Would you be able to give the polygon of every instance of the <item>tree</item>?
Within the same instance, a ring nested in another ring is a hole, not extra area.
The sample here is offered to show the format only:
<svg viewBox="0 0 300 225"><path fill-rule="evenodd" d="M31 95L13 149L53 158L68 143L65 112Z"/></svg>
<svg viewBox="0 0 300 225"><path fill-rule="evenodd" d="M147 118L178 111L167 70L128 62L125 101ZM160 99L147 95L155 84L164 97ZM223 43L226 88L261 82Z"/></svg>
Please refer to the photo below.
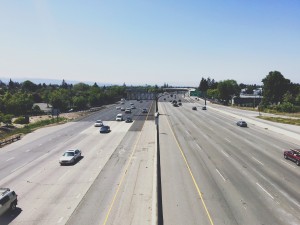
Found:
<svg viewBox="0 0 300 225"><path fill-rule="evenodd" d="M290 80L289 79L285 79L283 75L280 72L276 71L271 71L262 81L264 85L263 90L263 101L268 104L276 103L276 104L282 101L283 100L283 96L288 90L290 84Z"/></svg>
<svg viewBox="0 0 300 225"><path fill-rule="evenodd" d="M5 95L3 100L4 100L5 107L4 112L9 114L18 115L24 115L28 114L31 110L33 105L33 99L31 94L24 93L20 92L18 92L12 95L9 94Z"/></svg>
<svg viewBox="0 0 300 225"><path fill-rule="evenodd" d="M35 92L37 90L38 86L32 82L28 80L27 80L23 82L22 85L22 90L28 92Z"/></svg>
<svg viewBox="0 0 300 225"><path fill-rule="evenodd" d="M294 99L291 93L289 92L291 91L287 91L283 96L283 102L288 103L292 103L293 104L294 103Z"/></svg>
<svg viewBox="0 0 300 225"><path fill-rule="evenodd" d="M240 89L236 81L234 80L225 80L218 83L218 87L217 88L219 92L219 96L227 105L229 101L230 100L231 100L233 96L238 95L239 95L240 91Z"/></svg>
<svg viewBox="0 0 300 225"><path fill-rule="evenodd" d="M296 105L300 105L300 91L299 94L296 95L295 99L295 103Z"/></svg>
<svg viewBox="0 0 300 225"><path fill-rule="evenodd" d="M84 98L86 97L80 96L76 96L74 97L73 98L73 104L76 109L79 110L85 109L87 107L88 99Z"/></svg>
<svg viewBox="0 0 300 225"><path fill-rule="evenodd" d="M65 111L68 107L70 100L68 95L68 91L64 89L57 89L59 90L54 90L54 91L50 93L49 98L50 104L52 105L53 109L59 109L61 111Z"/></svg>
<svg viewBox="0 0 300 225"><path fill-rule="evenodd" d="M208 81L204 78L202 76L202 78L199 85L199 90L204 93L206 93L208 89Z"/></svg>
<svg viewBox="0 0 300 225"><path fill-rule="evenodd" d="M208 89L207 92L207 97L213 99L218 99L219 97L219 93L218 89Z"/></svg>

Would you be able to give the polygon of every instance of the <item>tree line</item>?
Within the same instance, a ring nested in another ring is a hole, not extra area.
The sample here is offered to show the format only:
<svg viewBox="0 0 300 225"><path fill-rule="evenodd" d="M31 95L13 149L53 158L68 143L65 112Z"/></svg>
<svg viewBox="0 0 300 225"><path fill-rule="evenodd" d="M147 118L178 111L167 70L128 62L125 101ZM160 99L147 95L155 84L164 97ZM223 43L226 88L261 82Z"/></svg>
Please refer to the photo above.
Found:
<svg viewBox="0 0 300 225"><path fill-rule="evenodd" d="M11 80L6 84L0 80L0 122L9 123L12 117L37 114L41 114L43 113L38 106L33 107L34 103L48 103L52 108L59 109L60 112L65 112L71 109L78 110L82 110L93 107L97 107L114 102L118 99L122 98L126 96L126 85L120 86L115 85L113 86L98 86L97 83L90 85L84 83L72 84L68 84L64 79L60 85L54 84L36 84L28 80L21 83L15 82Z"/></svg>
<svg viewBox="0 0 300 225"><path fill-rule="evenodd" d="M272 71L262 79L263 86L253 85L239 84L234 80L230 80L230 79L217 82L213 79L209 78L202 78L198 88L202 95L213 100L218 100L225 104L229 104L233 96L239 96L242 89L245 89L247 94L253 94L253 91L258 88L262 88L262 93L259 94L263 96L261 104L259 106L261 110L268 109L272 109L283 112L295 112L300 111L300 84L293 83L288 79L283 76L279 71Z"/></svg>

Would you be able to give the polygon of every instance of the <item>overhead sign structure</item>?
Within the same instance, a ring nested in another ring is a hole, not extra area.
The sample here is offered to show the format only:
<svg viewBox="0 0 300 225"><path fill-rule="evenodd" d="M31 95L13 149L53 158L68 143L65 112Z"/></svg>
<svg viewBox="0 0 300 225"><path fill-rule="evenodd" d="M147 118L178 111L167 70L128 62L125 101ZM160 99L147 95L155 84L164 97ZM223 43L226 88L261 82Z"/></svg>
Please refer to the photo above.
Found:
<svg viewBox="0 0 300 225"><path fill-rule="evenodd" d="M200 92L198 91L190 91L190 96L194 96L199 97L200 96Z"/></svg>
<svg viewBox="0 0 300 225"><path fill-rule="evenodd" d="M127 99L130 100L155 100L155 95L156 97L155 93L142 92L136 91L130 91L132 92L127 92Z"/></svg>

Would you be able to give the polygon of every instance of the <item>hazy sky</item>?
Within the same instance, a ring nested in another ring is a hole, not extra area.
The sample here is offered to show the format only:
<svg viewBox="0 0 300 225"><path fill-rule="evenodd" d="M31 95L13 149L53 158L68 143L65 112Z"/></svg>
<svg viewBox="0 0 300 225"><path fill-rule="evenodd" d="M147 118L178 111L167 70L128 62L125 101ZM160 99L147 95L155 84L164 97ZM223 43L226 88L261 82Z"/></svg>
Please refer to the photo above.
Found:
<svg viewBox="0 0 300 225"><path fill-rule="evenodd" d="M105 0L76 0L0 0L0 78L34 78L59 79L120 84L156 84L185 85L198 86L202 77L209 77L216 80L235 79L238 83L261 84L261 80L271 71L277 70L294 83L300 83L300 0Z"/></svg>

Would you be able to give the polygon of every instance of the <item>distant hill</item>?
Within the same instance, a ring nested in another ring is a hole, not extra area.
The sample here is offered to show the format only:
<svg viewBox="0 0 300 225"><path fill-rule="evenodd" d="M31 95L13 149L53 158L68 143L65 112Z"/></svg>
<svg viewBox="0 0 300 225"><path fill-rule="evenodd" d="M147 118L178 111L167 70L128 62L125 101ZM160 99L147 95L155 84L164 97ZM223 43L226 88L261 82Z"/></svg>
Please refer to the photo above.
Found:
<svg viewBox="0 0 300 225"><path fill-rule="evenodd" d="M44 83L48 85L51 84L58 84L58 85L62 84L62 81L64 80L52 79L47 79L29 78L0 78L1 81L5 83L8 83L10 79L14 82L18 82L21 83L27 80L28 80L36 84L42 84ZM69 80L65 80L66 83L70 84L74 84L81 83L81 82L89 85L93 85L95 82L85 81L79 81ZM97 84L99 86L107 86L118 85L122 85L120 84L102 83L96 82Z"/></svg>

